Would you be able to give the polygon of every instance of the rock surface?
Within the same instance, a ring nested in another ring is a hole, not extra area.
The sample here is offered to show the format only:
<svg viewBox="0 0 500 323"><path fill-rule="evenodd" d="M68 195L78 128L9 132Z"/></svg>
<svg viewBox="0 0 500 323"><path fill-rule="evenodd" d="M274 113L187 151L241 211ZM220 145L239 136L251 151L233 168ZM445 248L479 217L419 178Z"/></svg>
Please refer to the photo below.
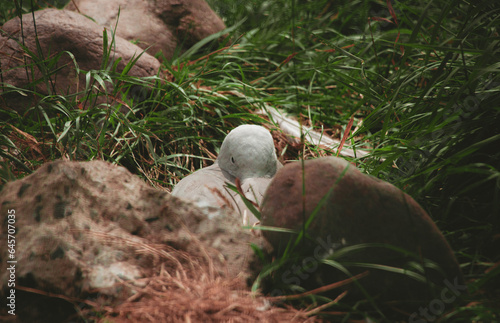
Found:
<svg viewBox="0 0 500 323"><path fill-rule="evenodd" d="M101 305L115 304L135 294L145 283L139 279L153 275L159 266L170 275L177 276L193 263L188 259L210 263L216 277L246 280L251 274L249 262L254 258L248 242L259 244L258 238L249 232L241 229L240 221L232 214L218 210L211 220L201 210L166 193L152 188L123 168L102 161L80 162L55 161L44 165L30 176L6 184L0 194L1 233L0 244L7 246L8 223L15 227L15 238L16 282L19 319L26 322L34 322L43 317L47 321L61 321L61 317L74 311L73 305L61 299L92 300ZM2 270L0 278L2 298L7 296L9 273ZM1 248L0 260L4 265L10 258L7 248ZM183 255L181 259L172 259L175 253ZM15 214L14 221L8 219L8 214ZM61 295L64 297L47 297L43 295Z"/></svg>
<svg viewBox="0 0 500 323"><path fill-rule="evenodd" d="M317 212L306 231L309 238L305 242L298 245L306 255L303 265L310 263L305 272L297 273L288 277L298 284L312 288L349 278L344 274L332 267L318 265L321 258L327 256L341 263L351 262L381 264L394 267L410 269L418 273L424 278L436 284L438 293L446 286L445 279L452 284L456 283L460 285L459 293L465 293L462 275L453 253L445 239L428 215L412 198L391 184L363 174L352 165L340 158L328 157L304 161L305 192L303 193L302 166L300 162L288 164L277 173L267 190L261 211L262 225L280 227L300 231L303 227L306 219L313 214L318 206ZM369 270L369 275L358 282L372 295L387 301L429 301L434 295L428 289L429 284L421 283L402 273L397 274L374 267L350 264L345 266L353 275ZM277 232L265 230L263 235L273 246L277 254L282 253L291 237L296 238L296 234ZM442 272L427 266L424 273L413 267L422 265L423 259L429 259L434 262L441 268ZM389 245L408 251L412 256L380 245ZM357 249L353 246L362 244L376 244L369 247ZM352 287L349 294L356 295L356 287ZM346 252L351 247L353 252Z"/></svg>
<svg viewBox="0 0 500 323"><path fill-rule="evenodd" d="M85 71L100 70L103 59L103 28L85 16L71 11L52 9L45 9L34 13L34 21L31 13L22 16L23 31L21 34L21 22L19 18L15 18L3 24L0 36L0 61L2 69L2 79L5 84L26 90L24 94L14 91L2 94L4 90L0 88L1 93L0 108L8 107L22 112L31 106L37 100L31 92L34 90L41 95L75 93L84 89L86 84ZM117 36L110 57L110 63L121 58L117 65L117 72L121 72L129 61L143 52L143 49ZM133 76L142 77L156 75L160 67L159 61L147 53L143 53L128 73ZM57 54L61 56L55 66L39 63L45 59L54 58ZM27 57L18 42L22 42L34 54ZM43 54L43 58L37 53L36 35ZM24 68L24 64L33 65L33 72ZM111 43L112 37L111 33L108 29L108 42ZM73 55L80 72L75 67L75 63L68 52ZM48 75L48 79L44 79L44 75Z"/></svg>
<svg viewBox="0 0 500 323"><path fill-rule="evenodd" d="M204 38L225 29L223 22L204 0L76 0L70 2L65 9L79 12L93 18L98 24L107 28L115 28L118 19L117 35L130 41L137 41L137 45L145 49L151 47L147 52L154 55L161 50L167 59L171 59L177 46L185 50Z"/></svg>

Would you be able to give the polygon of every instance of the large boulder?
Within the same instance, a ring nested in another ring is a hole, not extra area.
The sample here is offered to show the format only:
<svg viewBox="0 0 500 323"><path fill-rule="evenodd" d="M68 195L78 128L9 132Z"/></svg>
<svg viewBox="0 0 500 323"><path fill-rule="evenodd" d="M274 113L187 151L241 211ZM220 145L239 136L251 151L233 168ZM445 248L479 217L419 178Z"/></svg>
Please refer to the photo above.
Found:
<svg viewBox="0 0 500 323"><path fill-rule="evenodd" d="M172 58L177 46L182 51L189 48L197 42L212 34L222 31L226 27L223 22L204 0L78 0L70 2L64 9L77 11L92 18L99 24L107 28L115 28L118 19L117 35L130 41L135 41L141 47L145 49L150 47L149 52L155 54L161 50L166 59Z"/></svg>
<svg viewBox="0 0 500 323"><path fill-rule="evenodd" d="M0 60L3 85L0 89L2 96L0 103L0 108L11 108L21 112L25 110L37 102L37 98L33 91L39 95L56 94L73 94L84 90L86 86L86 72L92 70L100 70L103 60L103 27L82 15L71 11L52 9L47 9L23 15L21 19L15 18L3 24L0 36ZM142 77L157 75L160 68L159 61L147 53L143 53L143 49L116 35L113 46L107 46L111 51L108 64L112 64L117 61L116 72L121 73L129 62L141 55L130 70L127 75ZM22 93L11 90L10 86L27 90ZM108 28L108 44L111 44L113 37L111 32ZM112 91L112 85L105 83ZM55 64L53 58L59 56Z"/></svg>
<svg viewBox="0 0 500 323"><path fill-rule="evenodd" d="M55 161L44 165L30 176L6 184L0 194L1 234L0 262L7 266L7 261L16 261L12 272L1 270L0 293L4 301L10 294L14 281L18 316L22 322L37 322L43 317L44 321L59 322L74 312L74 306L66 300L87 300L100 306L115 305L140 292L150 277L156 276L166 284L173 279L179 284L183 278L192 281L212 279L224 286L224 281L240 280L243 287L252 273L250 263L254 257L249 242L259 244L258 238L250 232L241 229L242 224L234 214L212 209L199 209L172 196L166 192L153 189L124 168L101 161L81 162Z"/></svg>
<svg viewBox="0 0 500 323"><path fill-rule="evenodd" d="M362 273L368 270L369 274L354 284L349 285L349 295L355 297L367 297L357 289L360 285L377 300L396 301L401 304L411 304L406 310L418 309L414 303L426 304L435 297L440 300L444 290L448 289L447 298L455 301L457 294L465 294L466 290L460 269L450 247L437 227L423 209L409 196L391 184L364 174L342 158L326 157L313 160L291 163L279 170L266 192L262 206L261 221L263 225L290 229L298 233L264 230L263 235L273 245L276 255L281 255L289 244L290 239L297 239L299 233L305 229L306 238L296 245L296 251L303 252L303 261L281 278L287 281L310 289L349 278L349 274L340 270L340 267L319 264L326 258L343 265L353 275Z"/></svg>

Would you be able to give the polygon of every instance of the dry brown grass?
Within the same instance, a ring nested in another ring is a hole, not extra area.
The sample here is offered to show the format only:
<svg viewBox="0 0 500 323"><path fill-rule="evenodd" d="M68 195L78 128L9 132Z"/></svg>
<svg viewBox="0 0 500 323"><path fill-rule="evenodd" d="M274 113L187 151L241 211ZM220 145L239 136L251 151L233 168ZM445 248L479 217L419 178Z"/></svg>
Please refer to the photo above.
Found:
<svg viewBox="0 0 500 323"><path fill-rule="evenodd" d="M204 247L200 244L200 255L191 255L187 257L184 251L170 250L167 257L153 268L151 276L135 282L123 282L127 284L133 284L137 293L116 306L106 307L100 312L103 316L97 320L101 322L258 322L318 322L322 321L304 310L299 310L290 306L280 307L273 305L266 296L250 292L242 277L230 278L215 273L225 272L224 268L218 268L217 262L213 262L202 256ZM148 247L146 252L150 252L155 255L161 254L154 245ZM138 283L144 287L137 288ZM142 248L141 254L146 249Z"/></svg>

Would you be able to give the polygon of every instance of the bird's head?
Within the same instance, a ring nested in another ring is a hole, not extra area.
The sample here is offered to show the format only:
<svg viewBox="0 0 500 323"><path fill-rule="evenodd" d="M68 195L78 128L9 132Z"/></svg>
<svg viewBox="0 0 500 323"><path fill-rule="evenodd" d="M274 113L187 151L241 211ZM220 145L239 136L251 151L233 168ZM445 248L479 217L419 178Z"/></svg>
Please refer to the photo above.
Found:
<svg viewBox="0 0 500 323"><path fill-rule="evenodd" d="M269 131L262 126L252 125L241 125L234 129L227 135L222 144L217 161L221 169L242 180L254 177L272 177L276 173L277 167L277 159L275 151L273 139Z"/></svg>

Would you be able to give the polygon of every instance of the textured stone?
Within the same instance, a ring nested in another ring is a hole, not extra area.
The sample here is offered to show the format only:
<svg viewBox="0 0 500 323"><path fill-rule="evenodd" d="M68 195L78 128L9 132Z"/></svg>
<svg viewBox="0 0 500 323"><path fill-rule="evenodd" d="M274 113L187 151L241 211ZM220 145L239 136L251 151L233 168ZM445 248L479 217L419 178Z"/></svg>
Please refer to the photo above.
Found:
<svg viewBox="0 0 500 323"><path fill-rule="evenodd" d="M134 294L142 285L137 279L150 276L160 266L174 276L179 268L171 265L161 265L162 257L158 252L148 252L148 245L157 250L182 253L196 259L210 259L216 274L229 279L240 277L243 281L251 275L250 264L254 255L248 243L259 243L258 238L249 232L241 229L241 223L233 215L219 210L209 219L205 212L166 193L152 188L123 168L102 161L80 162L56 161L44 165L34 173L20 180L7 183L0 193L1 236L0 243L7 247L8 214L15 212L15 259L18 265L16 271L17 285L74 299L92 299L96 302L105 299L101 305L119 302ZM26 293L19 290L19 311L23 321L33 322L42 317L49 321L61 321L61 317L53 310L61 299L47 298L35 293ZM8 285L9 273L3 270L0 277L1 295L5 298L9 290ZM9 257L8 248L0 248L0 261L5 264ZM70 312L74 305L67 303L64 308Z"/></svg>
<svg viewBox="0 0 500 323"><path fill-rule="evenodd" d="M100 70L103 59L103 32L104 28L83 15L71 11L52 9L45 9L34 13L34 21L31 13L22 16L23 30L21 34L21 20L17 17L3 24L0 36L0 61L2 69L2 79L6 86L12 86L26 90L23 95L18 92L2 93L4 89L0 87L1 98L0 107L13 109L22 112L39 100L30 92L34 90L40 95L55 94L72 94L84 90L86 85L86 72L92 70ZM116 35L108 64L118 60L116 70L119 74L131 60L142 54L127 75L141 77L156 75L160 67L159 61L147 53L142 53L143 49ZM40 62L56 57L60 56L55 65L41 64ZM28 55L18 43L23 43L32 54ZM113 38L111 32L107 29L109 45ZM38 39L42 55L37 50L36 39ZM112 91L112 85L106 82L106 86ZM27 70L23 67L26 63L29 66ZM49 77L44 80L44 75ZM79 73L75 66L79 68Z"/></svg>
<svg viewBox="0 0 500 323"><path fill-rule="evenodd" d="M215 14L204 0L80 0L70 1L66 8L68 10L74 10L93 18L101 26L114 29L118 19L117 35L130 41L135 41L141 48L151 48L147 51L152 54L162 51L167 60L172 58L177 46L183 51L189 48L197 42L210 35L225 29L223 21Z"/></svg>
<svg viewBox="0 0 500 323"><path fill-rule="evenodd" d="M360 280L361 285L370 293L389 301L429 301L433 291L439 293L445 285L444 281L463 283L462 275L451 248L437 227L423 209L409 196L391 184L364 174L343 159L332 157L304 161L303 170L300 162L288 164L277 173L266 192L262 208L262 225L273 226L291 229L297 231L302 230L310 216L315 215L306 231L308 239L298 244L298 250L302 251L306 258L317 266L322 257L328 256L342 264L349 262L380 264L400 268L411 268L410 263L421 265L424 259L429 259L437 264L443 272L427 267L422 276L439 286L434 290L427 290L430 284L420 283L404 274L398 274L368 266L345 265L354 274L369 270L369 275ZM337 269L326 266L320 266L315 270L308 271L307 277L295 276L300 284L312 288L328 284L348 277ZM263 235L273 246L277 254L281 254L291 238L295 239L298 235L265 230ZM346 250L360 244L373 244L342 255L339 250ZM382 244L405 250L415 257L383 246ZM364 296L356 292L354 283L350 295Z"/></svg>

